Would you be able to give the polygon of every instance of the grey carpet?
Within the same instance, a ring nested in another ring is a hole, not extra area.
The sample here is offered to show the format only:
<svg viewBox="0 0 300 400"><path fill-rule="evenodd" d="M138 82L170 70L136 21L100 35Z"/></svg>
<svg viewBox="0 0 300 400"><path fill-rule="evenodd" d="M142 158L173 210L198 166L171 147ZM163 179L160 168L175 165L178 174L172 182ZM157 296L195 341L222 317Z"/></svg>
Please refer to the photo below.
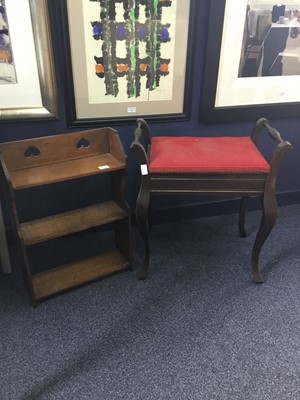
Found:
<svg viewBox="0 0 300 400"><path fill-rule="evenodd" d="M30 306L22 291L17 272L7 277L0 275L0 400L90 399L115 400L186 400L227 400L287 400L300 399L300 271L299 267L300 249L300 205L283 207L274 230L263 248L260 260L266 283L259 285L253 283L251 273L251 252L261 213L254 211L247 214L247 238L238 238L237 214L154 225L152 233L152 254L149 280L138 282L135 272L127 271L66 293L43 302L35 309ZM140 239L135 228L133 234L133 244L136 266L141 262Z"/></svg>

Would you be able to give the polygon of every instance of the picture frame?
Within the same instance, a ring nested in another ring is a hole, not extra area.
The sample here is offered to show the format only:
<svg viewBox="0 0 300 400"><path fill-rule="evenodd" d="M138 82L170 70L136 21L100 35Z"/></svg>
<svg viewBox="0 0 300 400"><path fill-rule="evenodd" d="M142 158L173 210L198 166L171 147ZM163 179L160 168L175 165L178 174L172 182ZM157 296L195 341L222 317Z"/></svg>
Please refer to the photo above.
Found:
<svg viewBox="0 0 300 400"><path fill-rule="evenodd" d="M233 0L218 0L217 5L211 6L209 14L209 25L204 74L200 116L201 121L206 124L245 121L251 121L263 116L267 118L288 118L300 116L300 96L295 89L300 83L300 74L280 75L262 73L260 69L252 76L243 76L241 69L241 58L244 53L245 47L245 30L249 25L246 20L248 0L242 0L238 2ZM271 22L262 42L262 49L256 65L262 65L262 56L266 60L267 48L272 43L269 39L274 32L284 32L285 26L279 25L279 21ZM277 48L272 48L271 52L276 53L273 59L278 59ZM270 1L270 9L272 13L272 6ZM281 28L276 31L272 28Z"/></svg>
<svg viewBox="0 0 300 400"><path fill-rule="evenodd" d="M5 10L8 23L8 29L11 45L13 60L16 76L16 82L1 85L0 111L0 122L26 121L29 120L50 120L58 118L58 103L55 70L52 47L50 25L47 0L30 0L21 2L17 0L10 0L5 2ZM24 42L24 30L26 33L26 42Z"/></svg>
<svg viewBox="0 0 300 400"><path fill-rule="evenodd" d="M110 0L92 0L88 1L78 0L61 0L56 2L58 22L62 39L65 70L66 109L68 126L92 126L133 123L138 117L145 117L153 122L167 120L185 120L189 118L191 93L192 46L196 0L187 0L183 2L176 0L162 0L153 3L158 5L158 17L151 19L147 0L142 5L133 1L125 2Z"/></svg>

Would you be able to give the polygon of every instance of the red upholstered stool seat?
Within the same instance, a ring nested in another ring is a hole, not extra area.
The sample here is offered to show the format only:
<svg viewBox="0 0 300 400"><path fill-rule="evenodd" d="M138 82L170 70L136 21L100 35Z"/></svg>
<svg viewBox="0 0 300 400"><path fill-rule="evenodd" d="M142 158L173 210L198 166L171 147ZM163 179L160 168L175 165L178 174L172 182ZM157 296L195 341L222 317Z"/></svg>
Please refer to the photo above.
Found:
<svg viewBox="0 0 300 400"><path fill-rule="evenodd" d="M226 172L243 173L268 173L270 169L270 165L264 158L250 137L153 137L152 139L149 166L150 173L175 172L218 172L222 173Z"/></svg>
<svg viewBox="0 0 300 400"><path fill-rule="evenodd" d="M143 266L139 275L141 279L147 278L150 256L151 196L156 195L168 195L183 196L187 195L241 197L238 226L241 238L246 236L245 228L246 198L253 196L261 196L263 209L261 221L253 247L252 256L252 271L255 282L262 282L263 278L259 269L258 262L260 251L275 223L278 213L278 207L275 191L277 175L281 162L287 152L292 149L292 145L282 139L280 134L275 128L271 127L267 119L263 118L257 120L250 136L235 137L223 136L218 137L164 136L151 136L149 127L144 119L138 118L131 149L139 156L141 176L141 184L136 203L136 216L145 249ZM268 162L261 153L258 146L259 139L263 131L267 132L271 139L277 143Z"/></svg>

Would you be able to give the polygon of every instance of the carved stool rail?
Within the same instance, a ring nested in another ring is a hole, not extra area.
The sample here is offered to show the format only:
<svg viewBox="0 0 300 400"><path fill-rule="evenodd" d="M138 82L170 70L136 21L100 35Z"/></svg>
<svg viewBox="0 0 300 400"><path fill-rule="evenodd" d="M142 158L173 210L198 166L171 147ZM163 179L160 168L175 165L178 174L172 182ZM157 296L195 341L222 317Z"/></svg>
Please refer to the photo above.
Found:
<svg viewBox="0 0 300 400"><path fill-rule="evenodd" d="M283 158L292 149L292 145L288 142L283 140L279 132L271 126L266 118L262 118L257 121L250 136L236 137L162 137L158 136L151 138L149 127L144 119L139 118L134 134L135 138L131 145L131 150L135 152L139 159L141 171L141 185L136 204L136 217L145 248L144 262L139 274L140 279L145 279L148 274L150 255L149 221L150 211L150 199L152 194L170 194L181 195L192 194L228 196L232 197L241 196L241 201L239 215L239 233L241 237L245 237L245 198L256 194L262 196L263 202L263 208L262 217L253 248L252 257L252 269L254 281L258 283L263 282L263 278L259 269L258 260L263 245L274 227L278 214L278 204L276 199L275 188L278 171ZM263 130L267 131L269 135L277 144L268 163L264 158L257 146L259 138Z"/></svg>

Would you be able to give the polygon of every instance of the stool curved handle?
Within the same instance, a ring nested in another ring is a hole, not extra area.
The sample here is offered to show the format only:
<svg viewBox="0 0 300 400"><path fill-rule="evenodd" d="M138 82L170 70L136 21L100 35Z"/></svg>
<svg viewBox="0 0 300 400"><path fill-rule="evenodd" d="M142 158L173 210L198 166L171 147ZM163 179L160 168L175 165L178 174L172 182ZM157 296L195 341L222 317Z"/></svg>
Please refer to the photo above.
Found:
<svg viewBox="0 0 300 400"><path fill-rule="evenodd" d="M140 164L145 164L149 167L148 159L148 155L150 150L151 142L151 137L149 127L145 120L141 118L137 119L137 126L134 132L134 140L131 145L130 150L134 151L137 155L139 159Z"/></svg>
<svg viewBox="0 0 300 400"><path fill-rule="evenodd" d="M269 162L270 166L270 172L268 180L266 187L268 186L274 190L275 190L276 181L278 172L282 161L285 155L293 149L293 147L291 143L282 139L281 135L278 130L271 126L268 120L265 117L258 119L251 134L251 137L256 146L262 131L266 129L270 137L274 140L278 142L276 147L271 155Z"/></svg>
<svg viewBox="0 0 300 400"><path fill-rule="evenodd" d="M269 122L266 118L262 117L263 118L258 119L251 134L251 137L255 144L257 144L262 131L265 128L269 134L272 139L275 140L280 143L284 141L281 136L281 135L278 130L271 126Z"/></svg>
<svg viewBox="0 0 300 400"><path fill-rule="evenodd" d="M269 162L271 166L271 172L276 173L277 173L280 163L282 159L285 154L293 149L293 147L290 142L283 140L279 131L270 125L269 121L265 117L258 119L251 134L251 137L254 143L257 145L260 136L262 131L266 129L270 137L274 140L278 142L278 144L271 156Z"/></svg>

